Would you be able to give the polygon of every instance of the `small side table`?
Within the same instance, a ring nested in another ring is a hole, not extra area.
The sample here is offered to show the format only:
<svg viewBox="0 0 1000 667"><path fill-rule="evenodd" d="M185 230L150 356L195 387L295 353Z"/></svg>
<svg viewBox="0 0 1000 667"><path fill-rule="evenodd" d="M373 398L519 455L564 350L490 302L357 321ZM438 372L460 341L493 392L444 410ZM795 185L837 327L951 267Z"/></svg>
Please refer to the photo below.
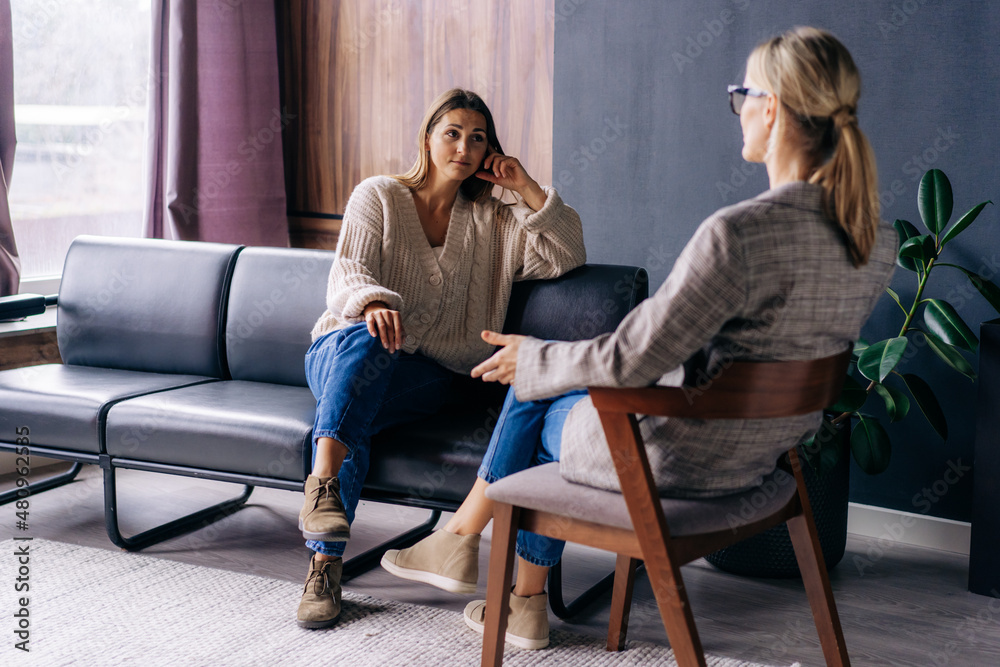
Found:
<svg viewBox="0 0 1000 667"><path fill-rule="evenodd" d="M4 370L26 366L53 363L61 363L56 336L56 306L48 307L46 312L20 321L10 322L0 322L0 370Z"/></svg>
<svg viewBox="0 0 1000 667"><path fill-rule="evenodd" d="M0 322L0 370L4 370L28 366L61 362L56 335L56 306L51 306L44 313L14 322ZM55 465L65 467L66 462L37 457L33 457L33 474L51 470L46 466ZM0 456L0 477L10 474L14 471L15 454L3 452ZM0 439L12 437L12 434L0 434Z"/></svg>

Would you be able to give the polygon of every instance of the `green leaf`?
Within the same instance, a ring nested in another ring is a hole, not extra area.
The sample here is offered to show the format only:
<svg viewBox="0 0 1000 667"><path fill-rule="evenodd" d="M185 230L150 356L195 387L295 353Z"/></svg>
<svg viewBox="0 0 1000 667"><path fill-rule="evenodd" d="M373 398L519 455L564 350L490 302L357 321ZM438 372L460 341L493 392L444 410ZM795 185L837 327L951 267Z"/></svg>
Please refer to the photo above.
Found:
<svg viewBox="0 0 1000 667"><path fill-rule="evenodd" d="M924 336L930 348L944 361L952 368L966 376L971 380L975 380L977 376L971 365L958 350L943 341L937 336L929 332L921 332Z"/></svg>
<svg viewBox="0 0 1000 667"><path fill-rule="evenodd" d="M852 348L852 356L855 361L863 351L869 347L869 342L863 338L859 338Z"/></svg>
<svg viewBox="0 0 1000 667"><path fill-rule="evenodd" d="M908 313L907 309L903 306L897 293L889 287L885 287L886 291L890 296L897 304L903 311L904 313Z"/></svg>
<svg viewBox="0 0 1000 667"><path fill-rule="evenodd" d="M855 412L863 406L867 399L868 394L864 386L852 377L847 375L841 393L836 403L828 408L832 412L842 413L845 412Z"/></svg>
<svg viewBox="0 0 1000 667"><path fill-rule="evenodd" d="M900 261L906 258L911 258L922 263L925 266L936 256L937 252L934 239L931 235L919 235L908 240L902 244L899 250L897 259Z"/></svg>
<svg viewBox="0 0 1000 667"><path fill-rule="evenodd" d="M927 305L924 311L924 321L930 331L947 343L975 353L979 341L977 337L949 303L938 299L927 299Z"/></svg>
<svg viewBox="0 0 1000 667"><path fill-rule="evenodd" d="M945 416L936 397L928 384L921 378L913 374L903 374L903 378L908 389L930 425L942 439L947 440L948 429Z"/></svg>
<svg viewBox="0 0 1000 667"><path fill-rule="evenodd" d="M957 265L952 264L942 263L941 266L947 266L958 269L966 274L972 284L984 297L997 312L1000 313L1000 287L976 273Z"/></svg>
<svg viewBox="0 0 1000 667"><path fill-rule="evenodd" d="M867 348L860 356L858 362L858 370L868 379L881 383L896 366L902 357L909 341L904 337L897 337L875 343Z"/></svg>
<svg viewBox="0 0 1000 667"><path fill-rule="evenodd" d="M949 181L943 172L937 169L932 169L925 173L920 182L918 192L918 209L925 225L934 235L938 235L946 226L952 214L953 204L952 188Z"/></svg>
<svg viewBox="0 0 1000 667"><path fill-rule="evenodd" d="M901 420L909 412L910 402L908 398L904 393L893 387L882 384L876 384L874 388L877 393L881 396L884 402L891 422L895 422Z"/></svg>
<svg viewBox="0 0 1000 667"><path fill-rule="evenodd" d="M864 472L872 475L881 473L888 467L891 455L891 445L888 435L877 419L859 416L859 422L852 431L851 438L851 449L855 460Z"/></svg>
<svg viewBox="0 0 1000 667"><path fill-rule="evenodd" d="M918 230L908 221L897 219L893 224L899 238L899 245L900 247L911 238L919 236ZM897 264L904 269L917 272L918 268L916 262L910 257L897 256Z"/></svg>
<svg viewBox="0 0 1000 667"><path fill-rule="evenodd" d="M967 228L978 216L986 204L992 204L992 201L985 201L975 206L958 220L944 235L941 240L941 246L943 246Z"/></svg>

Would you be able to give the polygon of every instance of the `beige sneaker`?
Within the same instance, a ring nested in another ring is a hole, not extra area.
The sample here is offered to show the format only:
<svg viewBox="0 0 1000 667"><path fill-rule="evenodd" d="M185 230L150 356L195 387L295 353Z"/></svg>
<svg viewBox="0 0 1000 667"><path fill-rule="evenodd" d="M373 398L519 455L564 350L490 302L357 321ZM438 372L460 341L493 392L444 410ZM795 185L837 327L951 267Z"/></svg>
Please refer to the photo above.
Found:
<svg viewBox="0 0 1000 667"><path fill-rule="evenodd" d="M511 592L509 600L510 608L508 618L508 625L504 641L520 648L532 650L546 648L549 643L549 624L547 612L547 593L526 597L520 597ZM470 602L464 610L464 619L467 625L481 635L484 631L486 600Z"/></svg>
<svg viewBox="0 0 1000 667"><path fill-rule="evenodd" d="M309 475L305 483L305 501L299 516L299 528L306 539L322 541L347 541L350 536L350 527L340 494L339 480L337 476L323 478Z"/></svg>
<svg viewBox="0 0 1000 667"><path fill-rule="evenodd" d="M340 614L342 591L340 583L341 579L343 562L341 558L319 561L314 554L311 560L306 582L297 612L297 623L300 627L314 629L329 627L335 623Z"/></svg>
<svg viewBox="0 0 1000 667"><path fill-rule="evenodd" d="M461 536L439 529L410 548L399 550L387 550L381 561L382 567L392 574L405 579L427 583L452 593L471 594L476 592L478 577L478 563L480 535Z"/></svg>

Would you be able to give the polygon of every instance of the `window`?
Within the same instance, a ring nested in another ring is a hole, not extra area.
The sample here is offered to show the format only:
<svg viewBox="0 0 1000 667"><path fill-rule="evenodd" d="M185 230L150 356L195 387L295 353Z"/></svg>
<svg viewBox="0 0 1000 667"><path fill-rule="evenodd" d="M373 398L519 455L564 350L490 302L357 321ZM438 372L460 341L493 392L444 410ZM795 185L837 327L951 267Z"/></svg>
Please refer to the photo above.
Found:
<svg viewBox="0 0 1000 667"><path fill-rule="evenodd" d="M22 280L61 274L65 254L72 239L81 234L141 236L144 194L143 161L151 21L149 0L15 0L12 4L15 120L18 142L10 188L10 206L15 238L22 263Z"/></svg>

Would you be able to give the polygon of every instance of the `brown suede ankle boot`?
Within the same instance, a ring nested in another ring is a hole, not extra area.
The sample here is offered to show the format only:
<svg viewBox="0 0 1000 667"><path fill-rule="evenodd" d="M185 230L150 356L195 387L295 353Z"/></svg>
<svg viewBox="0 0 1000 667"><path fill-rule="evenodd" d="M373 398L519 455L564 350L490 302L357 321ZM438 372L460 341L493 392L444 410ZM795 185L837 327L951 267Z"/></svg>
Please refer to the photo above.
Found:
<svg viewBox="0 0 1000 667"><path fill-rule="evenodd" d="M439 529L410 548L399 550L388 550L381 560L382 567L396 576L429 584L450 592L462 594L471 594L476 592L478 577L478 563L480 535L470 535L462 536Z"/></svg>
<svg viewBox="0 0 1000 667"><path fill-rule="evenodd" d="M297 623L300 627L314 629L329 627L335 623L340 614L342 590L340 584L343 563L342 558L319 561L315 554L311 560L306 582L297 613Z"/></svg>

